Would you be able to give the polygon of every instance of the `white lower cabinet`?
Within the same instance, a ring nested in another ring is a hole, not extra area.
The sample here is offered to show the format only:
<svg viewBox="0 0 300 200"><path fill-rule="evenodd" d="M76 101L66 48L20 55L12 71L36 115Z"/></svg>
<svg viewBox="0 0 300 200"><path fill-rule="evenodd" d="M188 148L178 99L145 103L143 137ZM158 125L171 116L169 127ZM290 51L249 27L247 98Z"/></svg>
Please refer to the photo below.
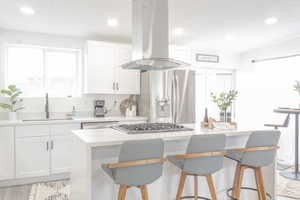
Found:
<svg viewBox="0 0 300 200"><path fill-rule="evenodd" d="M14 179L15 162L14 164L15 157L14 144L14 127L0 127L0 180Z"/></svg>
<svg viewBox="0 0 300 200"><path fill-rule="evenodd" d="M16 178L34 177L39 176L45 176L50 174L50 168L49 170L50 162L50 157L49 150L50 146L49 142L50 136L43 136L41 137L32 137L16 138Z"/></svg>
<svg viewBox="0 0 300 200"><path fill-rule="evenodd" d="M71 145L71 136L55 136L51 138L51 148L52 146L51 155L51 173L54 174L59 173L70 172L71 160L71 151L70 153Z"/></svg>

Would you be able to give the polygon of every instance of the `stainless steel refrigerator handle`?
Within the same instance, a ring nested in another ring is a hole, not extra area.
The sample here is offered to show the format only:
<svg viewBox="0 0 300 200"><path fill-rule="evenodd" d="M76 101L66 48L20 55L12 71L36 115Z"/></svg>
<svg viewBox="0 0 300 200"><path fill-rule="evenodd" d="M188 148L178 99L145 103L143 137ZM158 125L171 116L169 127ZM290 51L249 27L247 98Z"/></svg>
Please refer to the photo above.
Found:
<svg viewBox="0 0 300 200"><path fill-rule="evenodd" d="M178 81L178 77L174 71L174 75L175 91L175 110L174 123L177 124L178 118L179 102L179 90Z"/></svg>
<svg viewBox="0 0 300 200"><path fill-rule="evenodd" d="M172 77L171 84L171 113L172 123L175 123L175 85L174 76L174 72Z"/></svg>
<svg viewBox="0 0 300 200"><path fill-rule="evenodd" d="M173 82L173 78L171 81L171 119L173 124L174 114L174 93L173 95L174 92L174 88L173 90L174 85Z"/></svg>
<svg viewBox="0 0 300 200"><path fill-rule="evenodd" d="M179 99L178 96L179 92L178 83L178 79L176 75L175 71L173 72L172 81L171 93L172 105L171 104L172 112L172 123L176 124L177 123L178 109L178 103Z"/></svg>
<svg viewBox="0 0 300 200"><path fill-rule="evenodd" d="M185 103L187 90L189 77L190 73L190 71L188 70L186 70L184 76L184 81L183 79L181 86L182 86L182 90L181 97L180 94L178 92L179 97L180 96L179 99L180 99L179 108L178 116L182 116L183 108Z"/></svg>

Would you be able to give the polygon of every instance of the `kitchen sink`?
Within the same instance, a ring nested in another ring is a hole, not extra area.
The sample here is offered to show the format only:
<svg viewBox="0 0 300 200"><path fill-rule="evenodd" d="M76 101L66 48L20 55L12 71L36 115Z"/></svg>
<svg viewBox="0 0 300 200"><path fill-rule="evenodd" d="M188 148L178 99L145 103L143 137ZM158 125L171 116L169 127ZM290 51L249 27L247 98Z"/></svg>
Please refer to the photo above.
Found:
<svg viewBox="0 0 300 200"><path fill-rule="evenodd" d="M26 119L21 121L28 122L32 122L39 121L37 122L42 121L57 121L70 120L74 120L71 118L51 118L47 119L43 118L44 119Z"/></svg>

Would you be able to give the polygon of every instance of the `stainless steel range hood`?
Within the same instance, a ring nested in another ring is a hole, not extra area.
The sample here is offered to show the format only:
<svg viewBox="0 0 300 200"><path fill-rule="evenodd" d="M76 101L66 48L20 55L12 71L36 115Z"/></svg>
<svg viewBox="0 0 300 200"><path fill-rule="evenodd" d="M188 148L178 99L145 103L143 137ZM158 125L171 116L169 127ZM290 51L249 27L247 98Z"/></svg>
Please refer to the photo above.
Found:
<svg viewBox="0 0 300 200"><path fill-rule="evenodd" d="M168 70L173 69L186 68L190 66L189 64L181 61L169 58L144 58L142 59L133 61L125 64L121 66L124 69L140 70L144 71L155 70Z"/></svg>
<svg viewBox="0 0 300 200"><path fill-rule="evenodd" d="M168 0L133 0L132 13L132 19L133 51L133 61L125 64L120 67L127 69L147 71L152 70L165 70L185 68L190 66L189 64L181 61L169 58L169 34L168 11Z"/></svg>

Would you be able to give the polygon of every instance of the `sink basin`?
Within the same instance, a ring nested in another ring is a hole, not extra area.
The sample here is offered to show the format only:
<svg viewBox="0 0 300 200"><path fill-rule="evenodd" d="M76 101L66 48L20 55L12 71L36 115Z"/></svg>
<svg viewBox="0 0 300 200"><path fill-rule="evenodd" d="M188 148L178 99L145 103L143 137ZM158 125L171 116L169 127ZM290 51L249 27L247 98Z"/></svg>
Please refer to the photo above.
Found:
<svg viewBox="0 0 300 200"><path fill-rule="evenodd" d="M47 119L26 119L21 121L28 122L43 121L57 121L70 120L74 120L71 118L51 118Z"/></svg>

